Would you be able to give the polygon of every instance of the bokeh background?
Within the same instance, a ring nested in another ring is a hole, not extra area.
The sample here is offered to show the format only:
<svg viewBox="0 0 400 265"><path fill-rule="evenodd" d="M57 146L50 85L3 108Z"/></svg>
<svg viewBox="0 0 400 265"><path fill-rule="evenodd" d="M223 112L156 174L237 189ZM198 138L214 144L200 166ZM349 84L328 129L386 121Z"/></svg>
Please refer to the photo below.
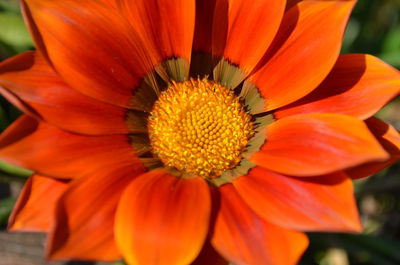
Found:
<svg viewBox="0 0 400 265"><path fill-rule="evenodd" d="M362 235L326 233L309 233L311 244L301 261L301 265L400 265L400 164L398 163L375 176L355 182L355 192L363 224L365 229ZM373 54L400 70L400 0L359 0L350 20L343 45L342 53L366 53ZM0 265L27 265L48 264L41 259L42 243L43 238L32 235L28 235L23 237L5 232L8 217L18 194L23 184L30 172L10 165L0 161ZM17 0L0 0L0 61L24 51L33 49L33 43L24 25L19 9ZM400 130L400 101L398 97L376 115ZM19 116L20 112L8 103L4 98L0 98L0 131L4 130L9 124ZM94 264L81 262L58 263L59 264Z"/></svg>

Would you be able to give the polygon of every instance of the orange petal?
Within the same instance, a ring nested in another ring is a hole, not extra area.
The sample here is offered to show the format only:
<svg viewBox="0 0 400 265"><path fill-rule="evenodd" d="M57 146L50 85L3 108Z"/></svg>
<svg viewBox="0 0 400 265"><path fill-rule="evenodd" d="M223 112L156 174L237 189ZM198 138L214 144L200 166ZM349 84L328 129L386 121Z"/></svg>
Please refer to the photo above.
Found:
<svg viewBox="0 0 400 265"><path fill-rule="evenodd" d="M296 176L314 176L326 174L361 164L366 162L386 160L388 155L383 148L382 148L363 122L353 117L340 114L302 114L291 116L278 120L267 127L267 138L266 143L262 146L261 151L250 157L251 161L262 167L284 174Z"/></svg>
<svg viewBox="0 0 400 265"><path fill-rule="evenodd" d="M259 167L256 167L250 171L248 175L238 178L234 183L235 187L246 202L254 211L265 219L273 223L290 229L306 231L333 231L360 232L361 228L353 193L353 186L351 181L345 174L341 173L333 174L328 176L308 178L296 178L278 174Z"/></svg>
<svg viewBox="0 0 400 265"><path fill-rule="evenodd" d="M260 69L250 78L248 82L254 83L266 101L266 110L271 110L288 104L304 96L317 87L328 74L338 57L343 37L342 38L349 15L355 3L353 0L348 1L334 0L330 1L320 0L314 1L302 1L288 10L285 14L279 31L271 47L260 64Z"/></svg>
<svg viewBox="0 0 400 265"><path fill-rule="evenodd" d="M61 181L38 175L33 175L27 180L9 219L9 229L15 231L49 232L52 224L54 223L55 209L56 202L65 190L68 184L67 182Z"/></svg>
<svg viewBox="0 0 400 265"><path fill-rule="evenodd" d="M374 56L362 54L349 54L340 56L331 72L320 86L310 94L304 98L276 112L276 117L281 118L287 116L303 113L340 113L357 117L361 119L366 119L374 114L393 97L399 94L400 90L400 73L395 69L381 61Z"/></svg>
<svg viewBox="0 0 400 265"><path fill-rule="evenodd" d="M176 57L182 57L190 61L190 59L195 22L195 0L137 0L133 1L129 0L120 0L120 6L124 15L138 34L143 42L148 52L152 54L159 61L167 58Z"/></svg>
<svg viewBox="0 0 400 265"><path fill-rule="evenodd" d="M350 176L351 178L356 179L367 177L377 173L387 167L395 163L400 160L400 135L398 131L390 125L376 118L372 117L365 121L368 127L381 144L390 155L390 159L380 162L373 162L358 166L350 169L346 171Z"/></svg>
<svg viewBox="0 0 400 265"><path fill-rule="evenodd" d="M299 259L306 248L308 244L307 237L302 233L285 229L268 222L262 219L249 208L240 197L231 184L221 186L221 205L215 226L212 243L217 250L230 261L235 264L270 265L285 265L296 264Z"/></svg>
<svg viewBox="0 0 400 265"><path fill-rule="evenodd" d="M132 265L138 264L155 265L186 265L193 261L199 253L206 238L209 224L209 219L211 206L209 189L207 183L201 178L184 179L173 176L162 170L153 170L139 177L128 186L122 197L117 211L115 232L118 245L128 263Z"/></svg>
<svg viewBox="0 0 400 265"><path fill-rule="evenodd" d="M147 55L146 48L118 11L101 0L81 1L25 0L25 17L38 47L44 55L45 54L65 82L82 93L103 101L116 105L135 108L130 105L132 96L142 77L153 68L156 63Z"/></svg>
<svg viewBox="0 0 400 265"><path fill-rule="evenodd" d="M112 7L117 7L117 1L119 0L102 0L103 2L111 6Z"/></svg>
<svg viewBox="0 0 400 265"><path fill-rule="evenodd" d="M214 16L216 17L214 25L215 28L227 26L226 44L223 53L223 57L229 61L240 66L247 74L255 67L269 47L279 28L283 15L286 3L286 0L255 0L251 1L239 0L228 0L226 8L217 8ZM225 23L220 19L225 17L228 21ZM219 31L223 32L223 29Z"/></svg>
<svg viewBox="0 0 400 265"><path fill-rule="evenodd" d="M64 129L80 133L89 134L106 134L136 132L144 129L133 126L129 129L125 120L127 114L125 109L104 103L79 93L65 84L48 64L44 58L38 52L26 52L3 62L0 66L0 92L5 93L5 96L10 95L12 102L16 102L17 107L21 107L23 111L27 109L29 114L38 115L47 121L55 125Z"/></svg>
<svg viewBox="0 0 400 265"><path fill-rule="evenodd" d="M132 170L131 168L125 168L108 173L99 172L73 181L59 200L56 209L56 222L54 228L49 236L47 251L48 258L55 260L60 259L73 259L94 260L113 261L121 257L114 238L114 225L115 215L118 203L125 189L133 179L144 171L143 169Z"/></svg>
<svg viewBox="0 0 400 265"><path fill-rule="evenodd" d="M100 136L85 136L69 133L42 122L38 122L27 116L22 116L7 129L2 134L0 138L0 158L8 162L40 173L48 176L52 176L62 178L73 178L81 175L104 171L108 172L115 169L127 167L132 168L142 168L143 166L136 155L134 150L130 143L130 138L126 135Z"/></svg>

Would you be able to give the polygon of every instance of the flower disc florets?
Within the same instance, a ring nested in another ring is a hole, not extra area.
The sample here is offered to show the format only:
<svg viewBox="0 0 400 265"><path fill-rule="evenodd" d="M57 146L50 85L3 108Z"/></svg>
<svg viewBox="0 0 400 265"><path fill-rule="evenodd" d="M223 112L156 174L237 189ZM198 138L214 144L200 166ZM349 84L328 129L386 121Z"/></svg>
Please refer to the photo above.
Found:
<svg viewBox="0 0 400 265"><path fill-rule="evenodd" d="M238 97L229 89L213 81L206 79L191 79L181 83L174 83L163 92L155 103L148 122L149 134L153 151L162 161L166 166L173 167L184 173L191 173L207 178L218 177L226 170L234 168L241 161L241 154L245 149L249 139L254 135L252 117L244 109Z"/></svg>

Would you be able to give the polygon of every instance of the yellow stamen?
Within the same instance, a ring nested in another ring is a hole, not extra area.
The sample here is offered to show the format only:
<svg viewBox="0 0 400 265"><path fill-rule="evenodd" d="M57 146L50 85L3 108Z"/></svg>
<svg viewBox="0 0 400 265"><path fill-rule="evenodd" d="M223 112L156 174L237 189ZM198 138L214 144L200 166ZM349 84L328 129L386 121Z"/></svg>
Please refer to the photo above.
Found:
<svg viewBox="0 0 400 265"><path fill-rule="evenodd" d="M173 167L184 173L192 173L207 178L219 177L226 170L234 168L241 161L241 154L245 149L249 139L254 135L252 117L244 109L237 96L229 89L213 81L206 79L191 79L182 83L173 83L163 92L155 103L148 122L149 135L153 151L162 161L166 166Z"/></svg>

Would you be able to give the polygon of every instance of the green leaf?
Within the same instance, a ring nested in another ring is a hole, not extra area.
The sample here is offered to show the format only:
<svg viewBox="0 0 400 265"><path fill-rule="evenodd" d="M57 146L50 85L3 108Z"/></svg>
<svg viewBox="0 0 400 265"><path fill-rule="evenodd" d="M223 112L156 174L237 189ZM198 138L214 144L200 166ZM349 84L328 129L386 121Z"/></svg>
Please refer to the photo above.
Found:
<svg viewBox="0 0 400 265"><path fill-rule="evenodd" d="M6 226L7 224L8 219L11 213L15 203L16 199L14 198L8 198L0 201L0 226Z"/></svg>
<svg viewBox="0 0 400 265"><path fill-rule="evenodd" d="M28 32L20 15L12 12L2 12L0 15L0 23L1 27L0 34L0 41L15 48L17 51L21 52L34 45L33 44L32 40Z"/></svg>
<svg viewBox="0 0 400 265"><path fill-rule="evenodd" d="M123 261L118 261L118 262L111 264L114 265L125 265L127 264Z"/></svg>
<svg viewBox="0 0 400 265"><path fill-rule="evenodd" d="M399 52L400 46L400 26L398 26L396 27L391 29L387 34L383 42L383 46L382 51L384 53Z"/></svg>
<svg viewBox="0 0 400 265"><path fill-rule="evenodd" d="M354 19L351 19L349 22L347 27L346 30L342 47L342 53L348 53L350 48L351 47L358 36L360 32L360 26L358 21Z"/></svg>
<svg viewBox="0 0 400 265"><path fill-rule="evenodd" d="M400 68L400 50L396 51L390 52L387 52L379 55L379 56L381 59L395 67ZM399 46L400 48L400 43Z"/></svg>
<svg viewBox="0 0 400 265"><path fill-rule="evenodd" d="M10 164L3 161L0 161L0 171L2 171L9 174L22 177L28 177L33 174L33 172L29 170L18 167Z"/></svg>
<svg viewBox="0 0 400 265"><path fill-rule="evenodd" d="M19 11L19 1L11 0L0 0L0 10L10 11L13 12L18 13Z"/></svg>
<svg viewBox="0 0 400 265"><path fill-rule="evenodd" d="M343 234L339 236L342 240L343 244L345 248L352 252L353 256L361 258L368 259L370 263L374 264L387 265L391 265L400 264L400 242L396 240L382 237L362 234L361 235Z"/></svg>
<svg viewBox="0 0 400 265"><path fill-rule="evenodd" d="M311 242L310 247L313 250L307 254L312 255L330 248L341 248L346 251L350 259L355 264L368 264L391 265L396 265L400 264L400 241L386 237L363 234L340 234L318 233L308 233Z"/></svg>

